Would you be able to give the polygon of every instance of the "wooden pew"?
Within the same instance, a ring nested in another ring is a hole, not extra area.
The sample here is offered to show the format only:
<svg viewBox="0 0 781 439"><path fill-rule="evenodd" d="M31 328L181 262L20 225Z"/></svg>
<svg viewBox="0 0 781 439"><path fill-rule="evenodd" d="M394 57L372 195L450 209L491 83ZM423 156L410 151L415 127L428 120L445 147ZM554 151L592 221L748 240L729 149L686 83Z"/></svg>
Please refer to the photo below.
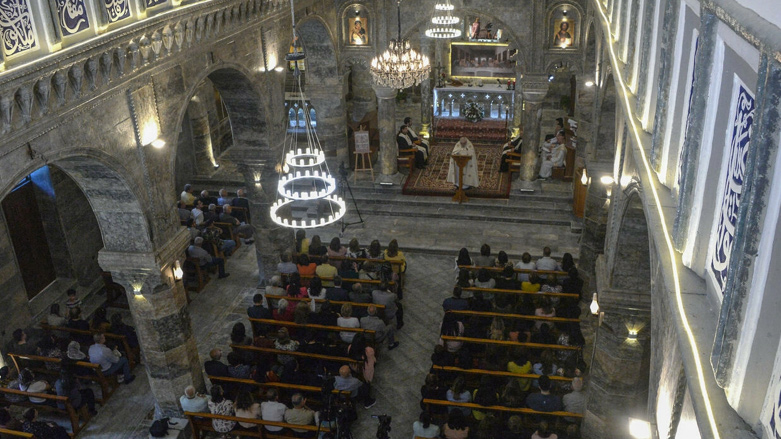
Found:
<svg viewBox="0 0 781 439"><path fill-rule="evenodd" d="M457 367L432 365L432 369L447 372L452 372L462 374L471 374L518 378L538 379L541 375L533 374L525 374L502 371L498 371L482 369L462 369ZM572 381L573 378L566 377L555 375L549 375L550 381Z"/></svg>
<svg viewBox="0 0 781 439"><path fill-rule="evenodd" d="M322 393L322 387L286 383L280 382L259 382L249 379L242 379L227 377L222 377L207 375L207 376L212 383L217 382L222 382L255 386L262 390L263 389L271 387L281 389L291 390L304 393ZM349 395L351 391L342 391L333 389L331 393Z"/></svg>
<svg viewBox="0 0 781 439"><path fill-rule="evenodd" d="M368 279L348 278L342 278L343 283L354 283L369 284L378 285L382 282L379 280ZM300 277L302 281L311 279L315 277L314 275L301 275ZM333 277L319 277L323 281L333 281ZM283 282L286 282L288 275L281 273L280 275ZM389 280L388 285L395 285L395 282Z"/></svg>
<svg viewBox="0 0 781 439"><path fill-rule="evenodd" d="M389 263L392 265L403 265L404 263L403 261L395 260L374 259L366 258L351 258L344 256L330 256L327 258L334 260L338 260L343 261L345 260L361 262L387 263Z"/></svg>
<svg viewBox="0 0 781 439"><path fill-rule="evenodd" d="M136 349L131 349L125 336L107 332L103 332L107 341L111 340L121 344L122 347L128 358L129 365L132 370L137 364L135 357L138 353ZM67 326L54 326L43 323L39 323L41 328L46 331L60 331L74 334L85 335L89 335L91 336L99 332L97 331L91 331L81 330L65 327Z"/></svg>
<svg viewBox="0 0 781 439"><path fill-rule="evenodd" d="M514 272L519 273L529 273L527 274L535 273L539 275L555 275L558 277L567 277L568 273L565 271L539 270L526 269L514 268ZM466 269L472 271L478 271L481 269L486 269L487 271L498 272L502 272L504 269L500 267L472 266L460 265L457 267L460 269Z"/></svg>
<svg viewBox="0 0 781 439"><path fill-rule="evenodd" d="M251 219L249 211L247 208L236 206L231 206L231 210L234 211L243 213L245 219L247 224L251 224ZM237 219L241 219L239 218L237 217Z"/></svg>
<svg viewBox="0 0 781 439"><path fill-rule="evenodd" d="M242 246L240 236L236 233L232 224L223 222L219 222L215 221L213 225L218 228L222 230L221 240L229 239L234 241L236 244L234 251L235 252Z"/></svg>
<svg viewBox="0 0 781 439"><path fill-rule="evenodd" d="M510 346L526 347L536 349L568 350L580 350L581 348L577 346L569 346L553 344L546 344L526 342L518 342L503 340L496 340L480 338L464 337L442 335L440 339L447 341L458 341L467 343L490 344Z"/></svg>
<svg viewBox="0 0 781 439"><path fill-rule="evenodd" d="M118 387L118 384L115 377L106 377L102 371L100 365L83 361L77 361L74 365L92 370L92 375L77 375L77 378L92 381L98 384L101 389L101 398L95 399L103 405ZM17 370L20 371L25 367L23 361L29 361L59 364L63 363L61 359L34 355L22 355L10 353L8 355L12 360ZM31 368L31 370L39 374L59 376L59 371L42 368Z"/></svg>
<svg viewBox="0 0 781 439"><path fill-rule="evenodd" d="M536 316L516 314L508 314L493 312L472 311L464 310L450 310L446 312L461 315L487 317L499 317L507 319L520 319L538 321L561 322L567 322L578 323L581 321L576 318L550 317L542 316Z"/></svg>
<svg viewBox="0 0 781 439"><path fill-rule="evenodd" d="M369 303L350 302L344 301L329 301L333 305L338 305L349 304L353 307L367 307L373 305L379 310L384 310L385 306L384 305ZM285 299L289 301L301 301L308 302L312 299L308 298L301 298L267 294L265 297L269 300L276 300ZM324 303L327 299L315 299L315 303Z"/></svg>
<svg viewBox="0 0 781 439"><path fill-rule="evenodd" d="M504 294L529 295L540 296L580 299L579 294L544 292L537 292L517 290L492 288L470 287L462 287L462 291L480 291L484 293L496 294L494 293Z"/></svg>
<svg viewBox="0 0 781 439"><path fill-rule="evenodd" d="M76 436L89 420L89 414L83 409L84 419L83 423L80 422L80 415L73 406L68 397L42 393L32 393L19 390L0 387L0 393L7 395L19 395L24 396L23 400L15 402L4 400L4 404L28 408L31 407L40 410L44 410L67 415L71 425L72 436ZM44 403L33 403L28 400L30 396L55 402L55 405L51 405ZM56 403L65 403L65 409L59 409L56 405Z"/></svg>
<svg viewBox="0 0 781 439"><path fill-rule="evenodd" d="M561 411L547 412L538 411L528 408L515 408L496 405L490 406L484 406L473 403L455 402L451 401L431 399L425 398L422 402L428 405L437 405L475 409L482 411L487 410L507 412L513 413L538 415L556 417L562 417L583 418L584 414Z"/></svg>
<svg viewBox="0 0 781 439"><path fill-rule="evenodd" d="M275 319L263 319L249 318L250 323L258 323L273 326L283 326L292 328L311 329L332 332L346 332L363 333L371 336L371 341L374 342L375 332L376 331L362 328L347 328L343 327L314 324L299 324L294 322L274 320ZM256 326L250 325L254 328Z"/></svg>
<svg viewBox="0 0 781 439"><path fill-rule="evenodd" d="M27 433L19 431L9 430L4 428L0 428L0 436L4 435L7 436L18 437L25 438L40 439L30 433Z"/></svg>
<svg viewBox="0 0 781 439"><path fill-rule="evenodd" d="M193 280L196 282L185 282L187 292L190 291L198 292L202 291L211 279L209 277L206 269L200 266L200 259L192 257L187 257L183 265L184 277L187 281Z"/></svg>
<svg viewBox="0 0 781 439"><path fill-rule="evenodd" d="M239 422L258 425L258 430L253 430L235 429L229 433L231 436L263 438L271 438L294 437L292 436L280 435L272 433L260 428L263 426L272 426L317 432L319 430L317 426L311 425L299 425L280 422L266 421L259 419L241 418L233 416L216 415L211 413L189 412L184 412L190 423L192 430L192 439L200 439L204 436L200 434L205 431L215 432L211 422L214 419Z"/></svg>
<svg viewBox="0 0 781 439"><path fill-rule="evenodd" d="M302 358L307 358L328 361L343 363L357 363L360 361L347 357L335 356L318 354L293 351L288 351L271 348L266 348L251 346L231 344L230 347L234 350L240 350L264 354L287 355Z"/></svg>

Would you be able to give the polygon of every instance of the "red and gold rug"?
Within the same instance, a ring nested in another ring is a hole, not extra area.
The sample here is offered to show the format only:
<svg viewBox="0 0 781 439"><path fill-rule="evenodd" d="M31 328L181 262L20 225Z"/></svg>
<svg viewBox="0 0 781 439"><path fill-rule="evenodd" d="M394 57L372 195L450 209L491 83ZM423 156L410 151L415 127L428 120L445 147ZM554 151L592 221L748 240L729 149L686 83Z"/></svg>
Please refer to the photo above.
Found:
<svg viewBox="0 0 781 439"><path fill-rule="evenodd" d="M455 143L451 144L431 145L429 149L430 155L427 167L423 169L414 169L405 182L402 193L411 195L452 196L455 192L454 186L446 181L449 167L450 154ZM474 144L476 154L479 180L479 187L473 188L466 192L469 197L482 198L509 198L511 183L508 173L499 173L502 144Z"/></svg>

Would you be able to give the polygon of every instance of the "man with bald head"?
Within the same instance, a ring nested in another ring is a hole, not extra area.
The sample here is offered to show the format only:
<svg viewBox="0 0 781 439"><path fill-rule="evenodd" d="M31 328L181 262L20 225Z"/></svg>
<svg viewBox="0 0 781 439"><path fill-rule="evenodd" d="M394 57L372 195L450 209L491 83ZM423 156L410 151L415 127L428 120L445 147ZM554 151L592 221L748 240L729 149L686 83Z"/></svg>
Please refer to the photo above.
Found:
<svg viewBox="0 0 781 439"><path fill-rule="evenodd" d="M210 400L210 396L197 393L195 387L190 385L185 388L184 393L180 398L180 403L182 407L183 411L192 412L199 412L208 413L209 411L208 404Z"/></svg>
<svg viewBox="0 0 781 439"><path fill-rule="evenodd" d="M360 321L361 328L375 331L375 343L379 346L380 343L386 339L388 340L388 350L392 350L399 346L399 344L395 339L395 327L385 324L377 315L377 309L375 305L371 305L367 307L367 316L361 318Z"/></svg>
<svg viewBox="0 0 781 439"><path fill-rule="evenodd" d="M370 408L376 404L376 400L370 396L370 384L363 382L352 375L350 367L347 365L343 365L339 370L339 375L335 377L334 385L334 389L342 391L350 391L352 399L362 400L366 409Z"/></svg>
<svg viewBox="0 0 781 439"><path fill-rule="evenodd" d="M207 375L223 377L230 377L227 364L221 362L222 351L218 348L215 348L210 351L210 360L206 361L204 365L205 370Z"/></svg>

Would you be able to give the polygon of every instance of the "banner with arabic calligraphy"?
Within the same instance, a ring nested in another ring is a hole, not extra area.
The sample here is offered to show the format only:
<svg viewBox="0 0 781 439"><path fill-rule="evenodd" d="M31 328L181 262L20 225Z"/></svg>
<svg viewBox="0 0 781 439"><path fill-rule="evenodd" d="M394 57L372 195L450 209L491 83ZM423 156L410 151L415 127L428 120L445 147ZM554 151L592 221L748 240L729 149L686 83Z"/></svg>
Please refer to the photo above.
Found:
<svg viewBox="0 0 781 439"><path fill-rule="evenodd" d="M64 36L73 35L85 29L89 28L89 21L86 8L83 0L56 0L57 10L61 31Z"/></svg>
<svg viewBox="0 0 781 439"><path fill-rule="evenodd" d="M145 0L146 9L147 8L149 8L163 4L167 2L167 0Z"/></svg>
<svg viewBox="0 0 781 439"><path fill-rule="evenodd" d="M737 77L735 86L737 90L733 112L734 116L731 127L730 143L727 152L727 165L720 207L717 213L719 218L715 233L715 241L711 250L710 271L716 282L719 292L723 294L725 288L737 223L738 212L741 200L747 158L755 110L755 100L753 95Z"/></svg>
<svg viewBox="0 0 781 439"><path fill-rule="evenodd" d="M8 57L15 55L34 49L38 47L33 21L27 0L0 0L0 38L2 41L2 47L4 55Z"/></svg>
<svg viewBox="0 0 781 439"><path fill-rule="evenodd" d="M114 23L129 17L130 15L130 10L128 0L102 0L108 15L109 23Z"/></svg>

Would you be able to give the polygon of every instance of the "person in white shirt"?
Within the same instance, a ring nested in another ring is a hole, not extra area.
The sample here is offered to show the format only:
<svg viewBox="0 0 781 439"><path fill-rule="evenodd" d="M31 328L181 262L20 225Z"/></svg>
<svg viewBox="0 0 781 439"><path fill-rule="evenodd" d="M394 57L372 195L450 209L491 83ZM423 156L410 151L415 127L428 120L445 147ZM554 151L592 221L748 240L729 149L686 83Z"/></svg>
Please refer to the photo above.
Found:
<svg viewBox="0 0 781 439"><path fill-rule="evenodd" d="M520 269L533 270L537 270L537 266L532 260L531 256L528 252L524 252L522 256L520 261L515 265L515 268ZM530 273L519 273L518 278L520 281L525 282L529 281Z"/></svg>
<svg viewBox="0 0 781 439"><path fill-rule="evenodd" d="M198 200L195 206L191 211L196 225L199 225L204 222L204 220L203 203L199 200Z"/></svg>
<svg viewBox="0 0 781 439"><path fill-rule="evenodd" d="M556 137L557 141L549 153L542 152L542 162L539 174L540 178L546 179L552 177L552 171L554 167L560 167L564 166L567 150L565 143L565 134L563 130L558 132Z"/></svg>
<svg viewBox="0 0 781 439"><path fill-rule="evenodd" d="M413 439L418 438L438 438L440 435L440 428L435 424L431 424L431 418L430 414L426 412L422 412L418 421L413 422Z"/></svg>
<svg viewBox="0 0 781 439"><path fill-rule="evenodd" d="M130 384L136 377L130 373L130 369L128 361L126 357L122 357L120 353L115 348L113 351L105 345L105 336L102 334L96 334L92 337L95 343L90 347L88 352L90 362L99 365L104 375L112 375L122 371L125 384Z"/></svg>
<svg viewBox="0 0 781 439"><path fill-rule="evenodd" d="M267 401L261 403L261 419L267 421L284 422L284 415L288 407L278 401L278 394L277 390L272 388L266 392ZM265 425L265 429L271 432L280 432L284 427L271 426Z"/></svg>
<svg viewBox="0 0 781 439"><path fill-rule="evenodd" d="M543 252L543 257L536 261L536 269L543 271L560 271L562 270L558 262L550 257L551 253L551 249L548 247L544 247ZM540 276L546 278L546 277Z"/></svg>
<svg viewBox="0 0 781 439"><path fill-rule="evenodd" d="M190 385L185 388L184 393L180 398L180 403L182 407L183 411L194 412L209 413L208 403L211 399L210 395L205 395L197 393L195 388L191 385Z"/></svg>
<svg viewBox="0 0 781 439"><path fill-rule="evenodd" d="M340 316L337 319L337 324L339 327L354 328L359 328L361 327L359 319L355 317L352 317L352 306L348 303L342 304ZM341 331L339 334L343 342L352 343L356 333L354 332Z"/></svg>

